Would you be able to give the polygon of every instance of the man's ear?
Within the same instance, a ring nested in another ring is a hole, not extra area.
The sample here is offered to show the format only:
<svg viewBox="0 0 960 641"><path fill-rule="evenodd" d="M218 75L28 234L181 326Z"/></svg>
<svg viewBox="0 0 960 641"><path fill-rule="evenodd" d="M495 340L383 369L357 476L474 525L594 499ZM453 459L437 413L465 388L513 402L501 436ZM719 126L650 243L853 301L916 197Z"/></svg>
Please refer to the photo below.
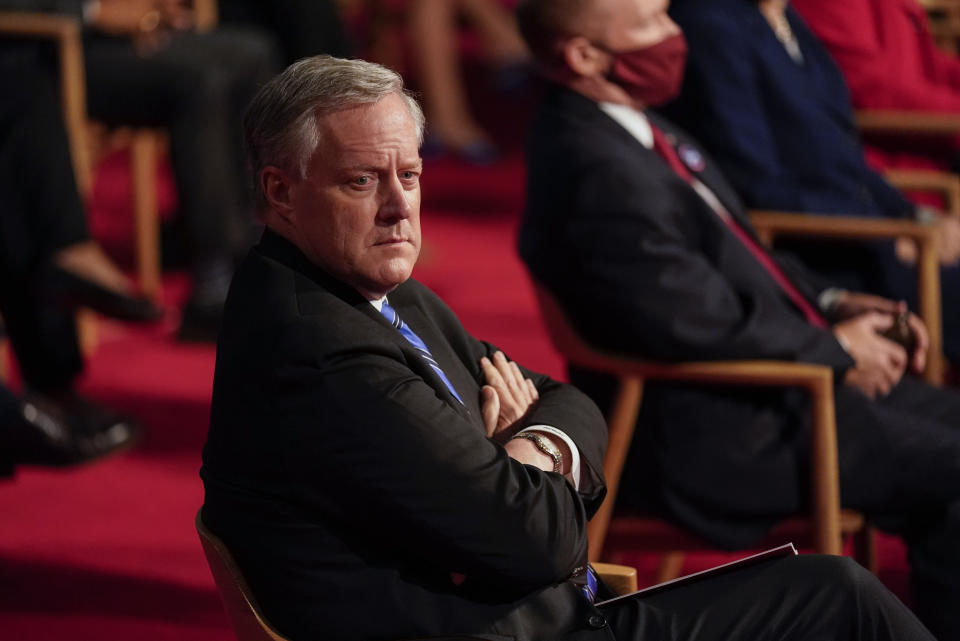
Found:
<svg viewBox="0 0 960 641"><path fill-rule="evenodd" d="M288 222L291 222L291 218L295 209L294 200L295 180L284 170L274 166L266 166L260 174L261 189L271 210L275 212Z"/></svg>
<svg viewBox="0 0 960 641"><path fill-rule="evenodd" d="M589 77L594 76L605 71L608 56L594 45L586 38L582 36L576 36L565 41L562 47L563 58L567 65L576 75Z"/></svg>

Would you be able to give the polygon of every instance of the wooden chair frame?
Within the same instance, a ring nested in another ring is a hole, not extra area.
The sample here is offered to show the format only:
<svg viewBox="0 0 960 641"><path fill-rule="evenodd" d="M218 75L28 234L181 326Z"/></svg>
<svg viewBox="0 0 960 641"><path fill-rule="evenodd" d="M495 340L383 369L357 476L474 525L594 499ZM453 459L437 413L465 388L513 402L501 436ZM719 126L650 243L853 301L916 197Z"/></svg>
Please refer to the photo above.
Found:
<svg viewBox="0 0 960 641"><path fill-rule="evenodd" d="M198 511L194 521L206 558L225 609L238 641L288 641L266 619L256 602L242 573L225 544L205 526L202 520L202 511ZM594 568L608 586L618 594L627 594L637 590L637 569L624 566L604 563L595 563Z"/></svg>
<svg viewBox="0 0 960 641"><path fill-rule="evenodd" d="M909 238L915 242L918 248L917 269L919 314L926 324L930 338L927 367L923 378L934 384L940 384L943 379L944 363L942 333L940 273L937 252L937 233L935 228L911 221L843 216L823 216L783 212L753 211L750 215L752 223L762 241L771 246L775 237L784 235L856 240Z"/></svg>
<svg viewBox="0 0 960 641"><path fill-rule="evenodd" d="M555 346L570 364L613 374L619 381L619 389L608 417L609 436L603 471L607 484L607 497L587 527L591 560L600 558L610 528L621 475L633 437L646 380L802 388L809 393L811 416L811 515L803 524L812 534L813 547L820 553L838 554L842 552L842 533L857 531L863 527L863 518L852 512L841 514L832 370L826 366L782 361L725 361L670 364L651 362L602 352L589 346L578 336L555 300L542 286L535 284L535 291L548 332ZM709 545L690 536L677 540L678 529L657 519L631 518L622 519L634 533L653 532L666 533L655 545L661 551L684 549L710 549ZM679 568L661 572L661 579L677 576Z"/></svg>
<svg viewBox="0 0 960 641"><path fill-rule="evenodd" d="M89 128L81 24L75 17L28 11L0 11L0 34L18 37L49 40L55 44L58 52L61 99L73 167L81 197L89 197L93 184L93 162L88 132ZM161 278L160 234L156 176L159 150L162 146L163 133L152 129L138 128L133 131L130 148L132 209L134 214L135 246L138 281L143 294L156 300L160 295ZM215 27L217 19L216 0L193 0L196 28L204 32Z"/></svg>

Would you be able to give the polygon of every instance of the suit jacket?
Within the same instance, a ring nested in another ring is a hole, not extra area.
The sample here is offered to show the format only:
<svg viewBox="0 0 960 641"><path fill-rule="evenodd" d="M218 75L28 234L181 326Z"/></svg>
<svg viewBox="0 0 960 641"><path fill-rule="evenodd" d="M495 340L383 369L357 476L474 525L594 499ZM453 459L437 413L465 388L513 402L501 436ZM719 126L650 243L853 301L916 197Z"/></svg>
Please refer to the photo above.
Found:
<svg viewBox="0 0 960 641"><path fill-rule="evenodd" d="M853 117L848 90L842 76L828 53L789 6L786 15L804 58L802 65L793 61L753 0L680 0L671 4L671 15L682 28L690 46L682 96L665 112L706 146L748 207L831 214L898 217L911 214L914 206L866 162Z"/></svg>
<svg viewBox="0 0 960 641"><path fill-rule="evenodd" d="M233 552L269 620L292 639L389 639L450 636L492 639L593 639L604 634L586 623L596 611L566 579L585 560L587 520L605 494L601 473L606 428L596 405L575 389L526 370L539 389L542 398L527 420L529 424L549 424L565 431L579 447L583 469L579 494L561 475L542 472L511 460L502 447L485 437L479 404L480 358L495 348L468 335L451 311L429 290L411 279L389 295L390 304L425 342L465 402L462 406L414 349L363 297L316 268L291 243L268 231L237 271L228 299L218 347L210 431L204 451L202 475L206 491L203 519ZM452 572L467 576L459 587L449 579Z"/></svg>
<svg viewBox="0 0 960 641"><path fill-rule="evenodd" d="M646 148L588 98L555 86L548 91L532 126L528 151L528 197L520 238L520 252L534 277L554 293L580 334L595 347L665 361L728 359L779 359L827 364L841 373L853 362L829 331L813 327L711 208L653 151ZM799 509L804 501L805 431L802 395L791 392L651 384L647 389L638 432L620 493L623 504L652 503L719 543L740 547L757 539L776 516ZM741 205L712 160L701 152L704 166L691 168L743 227L750 227ZM798 263L776 256L789 278L812 300L823 286ZM606 407L612 383L573 371L574 379ZM652 120L674 140L682 157L695 157L696 143L664 119Z"/></svg>
<svg viewBox="0 0 960 641"><path fill-rule="evenodd" d="M791 0L792 4L830 51L842 70L850 87L854 104L859 108L928 110L954 112L960 111L960 60L940 51L935 45L924 9L917 0Z"/></svg>

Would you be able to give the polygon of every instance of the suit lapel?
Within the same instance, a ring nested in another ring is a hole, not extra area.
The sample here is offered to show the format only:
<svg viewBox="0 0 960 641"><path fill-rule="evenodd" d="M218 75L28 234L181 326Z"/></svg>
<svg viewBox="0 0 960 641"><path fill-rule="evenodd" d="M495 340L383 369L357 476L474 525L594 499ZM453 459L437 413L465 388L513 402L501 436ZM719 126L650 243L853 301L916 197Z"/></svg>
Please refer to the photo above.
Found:
<svg viewBox="0 0 960 641"><path fill-rule="evenodd" d="M433 356L463 401L462 404L452 395L444 382L428 364L420 357L407 340L381 316L384 322L395 335L401 347L408 356L408 361L424 379L447 403L465 418L475 423L482 421L478 404L479 388L474 378L461 361L448 342L420 306L402 296L391 295L389 299L402 320L424 341Z"/></svg>

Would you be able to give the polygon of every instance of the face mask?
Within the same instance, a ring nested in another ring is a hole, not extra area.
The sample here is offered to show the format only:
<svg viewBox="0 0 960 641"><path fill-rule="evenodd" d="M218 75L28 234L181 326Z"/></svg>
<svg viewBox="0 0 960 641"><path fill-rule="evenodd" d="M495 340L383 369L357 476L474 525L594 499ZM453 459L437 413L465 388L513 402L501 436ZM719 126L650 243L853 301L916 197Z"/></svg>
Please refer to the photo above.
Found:
<svg viewBox="0 0 960 641"><path fill-rule="evenodd" d="M646 106L657 106L667 103L678 95L681 88L687 55L687 45L683 34L677 34L651 46L640 49L620 52L610 52L614 59L609 75L611 80L621 87L632 97Z"/></svg>

